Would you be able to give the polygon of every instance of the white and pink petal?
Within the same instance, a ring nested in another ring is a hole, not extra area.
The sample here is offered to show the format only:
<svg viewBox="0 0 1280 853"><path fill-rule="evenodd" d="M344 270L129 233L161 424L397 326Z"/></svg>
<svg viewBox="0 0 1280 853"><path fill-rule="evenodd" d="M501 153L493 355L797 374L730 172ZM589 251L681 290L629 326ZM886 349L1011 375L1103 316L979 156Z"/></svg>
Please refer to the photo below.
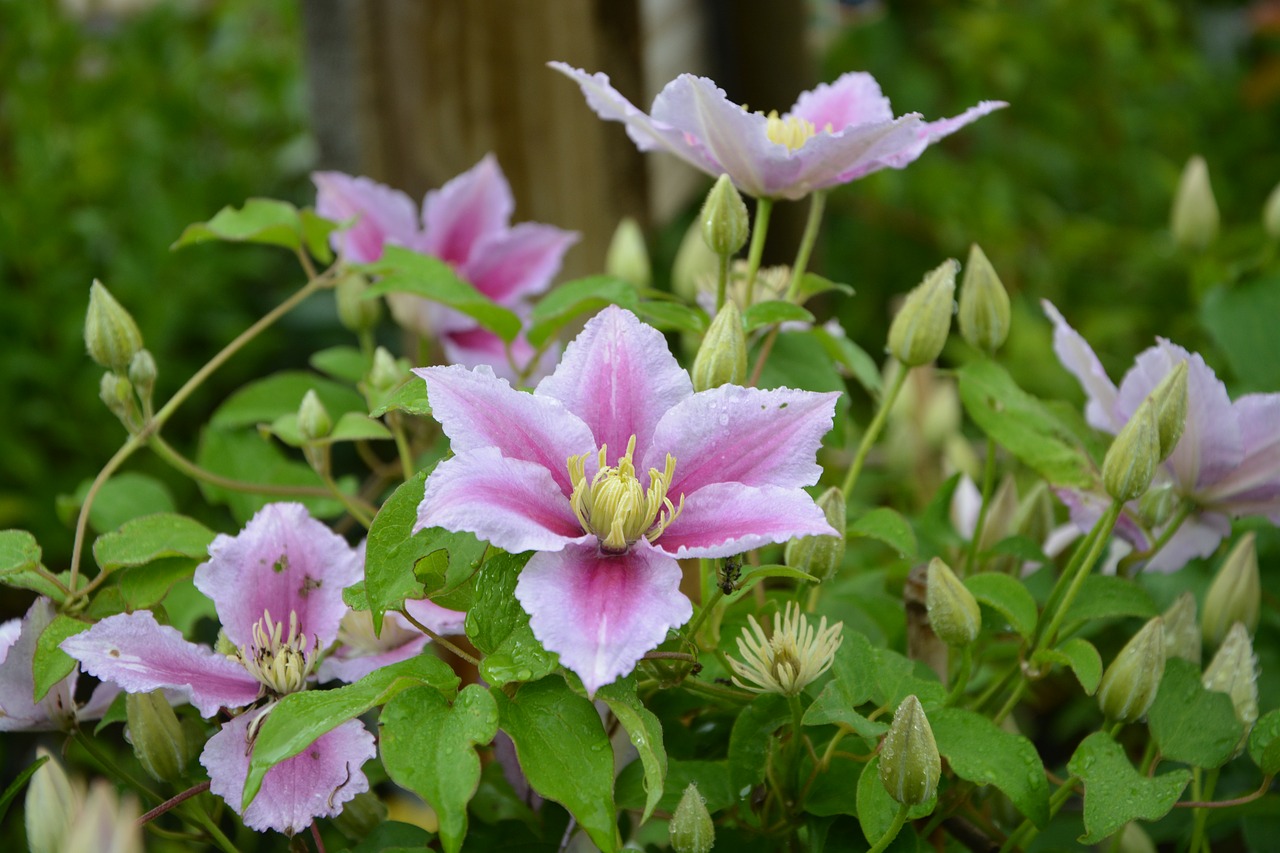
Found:
<svg viewBox="0 0 1280 853"><path fill-rule="evenodd" d="M514 199L509 185L495 157L491 153L469 170L453 178L439 189L428 192L423 207L424 232L415 248L456 266L466 263L481 240L489 235L505 231L514 210Z"/></svg>
<svg viewBox="0 0 1280 853"><path fill-rule="evenodd" d="M581 238L579 234L541 223L520 223L507 230L486 235L478 241L470 257L458 270L459 275L488 298L503 305L515 305L521 300L543 293L560 269L565 252Z"/></svg>
<svg viewBox="0 0 1280 853"><path fill-rule="evenodd" d="M795 537L810 535L837 535L811 497L803 489L772 486L751 487L736 483L714 483L686 496L683 509L677 518L654 542L655 547L676 557L722 557L741 553L768 544L785 542Z"/></svg>
<svg viewBox="0 0 1280 853"><path fill-rule="evenodd" d="M1124 424L1126 420L1117 420L1115 413L1117 390L1109 378L1096 355L1085 339L1068 324L1060 312L1047 300L1042 300L1041 304L1044 311L1054 325L1053 348L1060 362L1080 383L1087 397L1085 412L1087 422L1096 429L1115 434Z"/></svg>
<svg viewBox="0 0 1280 853"><path fill-rule="evenodd" d="M335 251L348 262L367 263L379 260L387 243L409 247L417 241L419 230L416 206L405 194L365 177L358 177L336 172L316 172L311 176L317 187L316 211L319 215L340 223L354 219L355 223L345 230L335 232L331 238Z"/></svg>

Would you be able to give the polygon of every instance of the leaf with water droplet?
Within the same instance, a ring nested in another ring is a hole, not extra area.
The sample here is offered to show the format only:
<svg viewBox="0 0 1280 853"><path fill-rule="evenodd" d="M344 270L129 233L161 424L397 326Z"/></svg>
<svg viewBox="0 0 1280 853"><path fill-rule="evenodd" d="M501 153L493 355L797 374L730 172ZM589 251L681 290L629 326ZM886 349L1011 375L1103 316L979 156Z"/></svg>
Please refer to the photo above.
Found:
<svg viewBox="0 0 1280 853"><path fill-rule="evenodd" d="M481 674L489 684L497 686L511 682L536 680L554 671L557 665L557 657L546 650L534 636L529 625L529 617L513 594L520 574L530 555L514 555L498 552L491 555L475 581L475 599L466 619L466 634L485 656L481 663Z"/></svg>
<svg viewBox="0 0 1280 853"><path fill-rule="evenodd" d="M763 694L758 696L740 712L735 722L730 736L728 757L731 779L734 786L740 788L749 788L763 781L770 748L773 741L773 734L790 719L790 708L786 699L776 694Z"/></svg>
<svg viewBox="0 0 1280 853"><path fill-rule="evenodd" d="M644 769L644 783L646 798L642 818L642 823L648 820L664 792L664 783L667 773L667 760L661 721L645 707L636 694L635 679L630 677L601 688L596 695L597 699L605 702L627 732L632 745L636 748Z"/></svg>
<svg viewBox="0 0 1280 853"><path fill-rule="evenodd" d="M1232 757L1244 734L1243 727L1236 717L1230 696L1222 692L1208 690L1201 684L1201 673L1198 666L1180 658L1170 658L1167 662L1157 695L1148 713L1149 730L1164 758L1183 762L1206 769L1219 767Z"/></svg>
<svg viewBox="0 0 1280 853"><path fill-rule="evenodd" d="M881 780L879 768L880 756L875 756L864 768L858 781L856 799L857 815L867 842L874 843L880 840L892 824L899 805L890 795ZM931 799L908 810L908 819L913 820L930 815L938 803L936 793Z"/></svg>
<svg viewBox="0 0 1280 853"><path fill-rule="evenodd" d="M1083 780L1085 785L1084 804L1084 822L1087 833L1078 840L1083 844L1096 844L1135 819L1154 821L1168 815L1192 776L1189 771L1180 769L1151 778L1140 775L1130 762L1121 746L1106 733L1097 731L1082 742L1068 763L1068 771Z"/></svg>
<svg viewBox="0 0 1280 853"><path fill-rule="evenodd" d="M1049 792L1043 764L1033 744L1026 737L1001 730L987 717L959 708L941 708L930 713L929 720L940 753L959 777L981 785L992 784L1006 794L1017 809L1042 829L1049 821Z"/></svg>

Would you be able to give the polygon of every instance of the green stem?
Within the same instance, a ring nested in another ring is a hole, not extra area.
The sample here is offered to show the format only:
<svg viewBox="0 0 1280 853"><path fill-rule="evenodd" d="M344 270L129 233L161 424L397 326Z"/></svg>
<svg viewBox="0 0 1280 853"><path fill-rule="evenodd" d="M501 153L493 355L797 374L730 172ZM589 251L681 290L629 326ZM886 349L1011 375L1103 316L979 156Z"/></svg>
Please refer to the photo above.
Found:
<svg viewBox="0 0 1280 853"><path fill-rule="evenodd" d="M897 836L905 823L909 808L907 804L899 804L897 812L890 826L883 837L867 852L869 853L882 853Z"/></svg>
<svg viewBox="0 0 1280 853"><path fill-rule="evenodd" d="M846 500L850 497L866 458L871 448L887 420L888 414L902 389L910 369L900 364L900 368L890 388L881 401L878 409L863 435L843 485L842 490Z"/></svg>
<svg viewBox="0 0 1280 853"><path fill-rule="evenodd" d="M792 716L792 741L788 759L788 769L785 784L793 791L792 802L792 811L797 814L801 811L800 797L799 772L803 750L803 711L798 695L787 696Z"/></svg>
<svg viewBox="0 0 1280 853"><path fill-rule="evenodd" d="M397 413L388 412L386 420L393 436L402 469L402 478L407 481L415 476L416 472L412 451L404 431L402 420Z"/></svg>
<svg viewBox="0 0 1280 853"><path fill-rule="evenodd" d="M755 694L702 681L695 678L686 678L680 682L679 686L690 691L716 698L729 700L745 704L755 698Z"/></svg>
<svg viewBox="0 0 1280 853"><path fill-rule="evenodd" d="M1028 842L1034 838L1038 831L1030 819L1025 819L1007 839L1000 849L1000 853L1008 853L1019 848L1024 842ZM1075 787L1082 781L1079 777L1072 775L1063 784L1051 797L1049 803L1049 815L1051 819L1072 795Z"/></svg>
<svg viewBox="0 0 1280 853"><path fill-rule="evenodd" d="M194 803L185 803L177 810L190 822L199 825L209 836L217 847L226 853L239 853L239 849L235 845L218 827L211 817L206 813L202 807Z"/></svg>
<svg viewBox="0 0 1280 853"><path fill-rule="evenodd" d="M1003 689L1021 670L1021 661L1015 660L1012 666L999 677L992 680L988 687L970 704L969 709L973 711L980 711L982 707Z"/></svg>
<svg viewBox="0 0 1280 853"><path fill-rule="evenodd" d="M339 500L351 516L367 530L371 526L374 515L376 511L372 506L357 498L344 492L334 479L325 465L325 470L317 472L327 487L331 495Z"/></svg>
<svg viewBox="0 0 1280 853"><path fill-rule="evenodd" d="M1026 679L1023 679L1018 682L1013 691L1005 703L993 718L993 722L998 725L1005 719L1021 699L1028 686Z"/></svg>
<svg viewBox="0 0 1280 853"><path fill-rule="evenodd" d="M416 619L405 609L400 609L399 613L412 624L424 633L435 643L449 650L458 657L475 667L479 668L481 661L444 637L440 635Z"/></svg>
<svg viewBox="0 0 1280 853"><path fill-rule="evenodd" d="M717 314L724 305L727 298L727 289L731 262L731 258L728 254L719 256L716 303L716 308Z"/></svg>
<svg viewBox="0 0 1280 853"><path fill-rule="evenodd" d="M723 590L717 586L709 599L705 601L701 608L687 627L685 632L687 637L696 644L696 639L697 632L715 607L724 596Z"/></svg>
<svg viewBox="0 0 1280 853"><path fill-rule="evenodd" d="M996 465L995 464L995 442L989 435L986 442L986 451L980 509L971 538L965 563L961 574L962 578L967 576L973 571L977 556L980 541L982 537L988 515L994 487Z"/></svg>
<svg viewBox="0 0 1280 853"><path fill-rule="evenodd" d="M792 269L789 286L785 297L786 301L795 302L798 295L802 279L806 271L820 228L825 208L827 194L824 190L812 193L807 221Z"/></svg>
<svg viewBox="0 0 1280 853"><path fill-rule="evenodd" d="M1035 652L1051 646L1056 639L1056 634L1067 612L1074 601L1106 544L1124 506L1116 500L1095 525L1088 553L1080 563L1072 580L1046 629L1040 636L1035 648ZM1077 550L1077 556L1083 549L1083 543Z"/></svg>
<svg viewBox="0 0 1280 853"><path fill-rule="evenodd" d="M1203 779L1203 788L1201 784L1202 768L1193 768L1193 798L1197 801L1211 801L1219 774L1219 767L1208 770ZM1210 853L1210 847L1205 836L1205 829L1208 810L1204 808L1195 808L1193 812L1193 831L1188 849L1188 853L1199 853L1203 849L1206 853Z"/></svg>
<svg viewBox="0 0 1280 853"><path fill-rule="evenodd" d="M754 298L754 287L761 259L774 200L766 198L757 199L756 213L749 250L744 310L750 307Z"/></svg>
<svg viewBox="0 0 1280 853"><path fill-rule="evenodd" d="M1130 568L1139 561L1148 561L1161 551L1166 544L1170 541L1187 518L1191 515L1195 508L1192 503L1185 503L1179 510L1177 514L1161 533L1157 539L1145 551L1132 553L1121 559L1117 567L1117 574L1123 577L1129 576Z"/></svg>
<svg viewBox="0 0 1280 853"><path fill-rule="evenodd" d="M72 735L86 753L98 764L105 773L122 781L128 786L153 799L160 802L163 798L145 783L137 779L122 769L119 762L102 753L90 737L77 730Z"/></svg>
<svg viewBox="0 0 1280 853"><path fill-rule="evenodd" d="M149 438L149 447L163 460L180 472L192 479L207 483L216 487L234 491L271 496L292 497L330 497L330 490L324 487L300 486L255 483L227 478L201 467L181 454L157 433Z"/></svg>
<svg viewBox="0 0 1280 853"><path fill-rule="evenodd" d="M967 688L972 668L972 644L967 644L962 648L960 667L955 676L953 686L946 700L946 706L953 706L957 704Z"/></svg>

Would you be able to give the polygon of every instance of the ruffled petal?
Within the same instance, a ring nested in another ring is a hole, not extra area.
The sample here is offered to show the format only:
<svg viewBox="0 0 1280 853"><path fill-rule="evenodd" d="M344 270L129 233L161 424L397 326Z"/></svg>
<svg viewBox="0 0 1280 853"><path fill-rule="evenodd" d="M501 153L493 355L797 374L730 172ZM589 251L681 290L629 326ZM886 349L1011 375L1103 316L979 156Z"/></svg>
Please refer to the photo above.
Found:
<svg viewBox="0 0 1280 853"><path fill-rule="evenodd" d="M885 165L894 168L903 168L918 158L928 146L953 133L965 126L990 113L1008 106L1004 101L983 101L959 115L922 124L917 132L916 143L884 159Z"/></svg>
<svg viewBox="0 0 1280 853"><path fill-rule="evenodd" d="M608 444L610 465L624 453L631 435L637 436L636 458L644 458L656 425L666 411L693 394L691 380L672 355L661 332L641 322L630 311L609 305L586 324L582 332L568 345L556 371L537 385L534 396L556 398L588 425L597 446Z"/></svg>
<svg viewBox="0 0 1280 853"><path fill-rule="evenodd" d="M375 756L374 738L358 720L348 721L322 736L300 754L277 765L265 774L260 791L245 811L240 810L252 746L245 735L257 712L249 712L229 721L207 743L199 760L209 773L211 790L242 816L245 825L259 832L273 830L291 835L303 831L317 818L337 816L345 803L370 788L362 768L364 762Z"/></svg>
<svg viewBox="0 0 1280 853"><path fill-rule="evenodd" d="M323 683L332 680L338 680L347 683L353 683L372 672L385 666L406 660L422 652L429 640L425 635L420 634L403 644L375 653L365 653L339 650L322 661L317 671L318 682Z"/></svg>
<svg viewBox="0 0 1280 853"><path fill-rule="evenodd" d="M335 251L348 262L369 263L379 259L386 243L410 247L418 240L419 230L416 207L407 195L368 178L351 176L338 172L314 172L312 178L317 187L316 211L321 216L340 223L354 218L356 222L350 229L334 232L331 238Z"/></svg>
<svg viewBox="0 0 1280 853"><path fill-rule="evenodd" d="M773 189L772 195L798 200L813 191L843 184L890 166L903 150L916 145L922 121L915 115L908 115L895 120L852 127L831 134L821 132L810 138L795 154L799 165L786 187Z"/></svg>
<svg viewBox="0 0 1280 853"><path fill-rule="evenodd" d="M811 122L820 133L829 127L832 133L852 126L889 121L894 118L888 98L884 96L878 83L872 75L864 72L848 72L829 84L823 83L812 90L802 93L789 113Z"/></svg>
<svg viewBox="0 0 1280 853"><path fill-rule="evenodd" d="M468 261L458 269L459 275L490 299L503 305L514 305L518 300L543 293L560 269L565 252L580 239L580 234L540 223L520 223L505 231L486 235L478 241Z"/></svg>
<svg viewBox="0 0 1280 853"><path fill-rule="evenodd" d="M734 483L716 483L704 487L685 497L684 508L678 517L653 544L662 551L679 558L731 556L768 544L785 542L794 537L809 535L837 535L813 500L804 490L772 486L752 487Z"/></svg>
<svg viewBox="0 0 1280 853"><path fill-rule="evenodd" d="M176 628L159 625L149 610L107 617L87 631L62 641L61 649L80 662L84 671L100 679L113 682L131 694L164 688L179 691L204 717L212 717L221 707L240 708L258 699L261 684L238 663L205 647L188 642Z"/></svg>
<svg viewBox="0 0 1280 853"><path fill-rule="evenodd" d="M455 265L466 264L482 237L506 230L514 208L514 199L509 185L494 156L490 154L469 170L453 178L439 189L428 192L423 207L424 231L416 249Z"/></svg>
<svg viewBox="0 0 1280 853"><path fill-rule="evenodd" d="M195 570L194 586L213 600L226 635L236 647L250 644L254 625L269 611L273 619L287 625L291 611L297 613L301 633L317 637L322 648L334 642L339 624L347 609L342 599L342 589L362 579L362 562L348 543L322 523L312 518L304 506L294 503L272 503L260 509L237 536L219 535L209 547L210 559Z"/></svg>
<svg viewBox="0 0 1280 853"><path fill-rule="evenodd" d="M40 596L30 607L23 618L6 622L6 636L13 636L0 667L0 731L42 731L70 729L76 721L76 711L73 697L75 672L53 685L39 703L34 701L34 685L33 662L39 638L57 614L50 600Z"/></svg>
<svg viewBox="0 0 1280 853"><path fill-rule="evenodd" d="M692 604L680 590L681 570L677 561L641 542L624 555L610 556L599 553L595 543L573 545L558 553L535 553L521 573L514 593L530 616L532 632L547 649L558 654L563 665L576 672L590 696L601 687L631 672L642 655L662 642L670 629L680 626L692 616Z"/></svg>
<svg viewBox="0 0 1280 853"><path fill-rule="evenodd" d="M477 327L472 329L446 332L440 337L446 359L452 364L472 369L486 365L494 375L510 383L516 382L522 374L527 373L529 384L534 384L551 373L559 359L560 348L554 344L545 348L540 355L521 333L510 345L510 359L508 355L507 344L497 335L485 329ZM530 368L530 363L536 356L539 361ZM511 361L519 368L519 372L513 368Z"/></svg>
<svg viewBox="0 0 1280 853"><path fill-rule="evenodd" d="M727 385L689 396L665 413L654 431L652 443L641 460L640 470L662 469L668 452L676 458L675 476L668 489L672 499L695 492L710 483L740 483L751 486L771 485L792 488L815 484L822 472L815 459L823 437L831 428L838 393L819 393L785 388L766 390Z"/></svg>
<svg viewBox="0 0 1280 853"><path fill-rule="evenodd" d="M1041 306L1054 325L1053 342L1054 350L1061 364L1078 379L1087 397L1085 413L1087 422L1095 428L1113 434L1119 431L1125 421L1117 421L1114 413L1117 391L1091 347L1065 320L1059 311L1047 300L1041 300Z"/></svg>

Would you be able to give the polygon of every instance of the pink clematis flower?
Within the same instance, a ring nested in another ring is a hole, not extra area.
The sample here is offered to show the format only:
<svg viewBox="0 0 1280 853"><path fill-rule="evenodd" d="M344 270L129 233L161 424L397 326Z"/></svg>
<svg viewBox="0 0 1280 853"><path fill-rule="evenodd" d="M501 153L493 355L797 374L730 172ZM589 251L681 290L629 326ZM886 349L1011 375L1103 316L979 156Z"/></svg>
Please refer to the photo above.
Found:
<svg viewBox="0 0 1280 853"><path fill-rule="evenodd" d="M802 93L787 115L753 113L732 102L710 79L684 74L666 85L646 115L611 87L605 73L589 74L559 61L549 65L579 83L590 107L603 119L624 122L630 137L641 151L666 150L715 178L726 172L741 191L759 198L799 199L813 192L846 183L884 168L902 168L915 160L931 144L1007 103L985 100L956 117L925 123L917 113L896 117L874 78L868 73L846 73L835 81Z"/></svg>
<svg viewBox="0 0 1280 853"><path fill-rule="evenodd" d="M408 195L368 179L335 172L315 172L312 177L318 189L316 209L321 216L338 221L355 220L353 227L333 234L334 249L347 261L367 264L381 258L385 245L397 245L445 260L457 274L488 298L519 313L526 309L525 300L546 290L559 269L565 252L578 240L578 234L540 223L509 224L514 208L513 194L495 158L489 154L471 169L426 195L420 215ZM488 364L501 374L513 377L502 339L478 326L472 318L428 300L406 294L392 294L387 298L397 322L422 334L439 336L449 361L470 366ZM513 359L523 368L535 353L522 335L513 344Z"/></svg>
<svg viewBox="0 0 1280 853"><path fill-rule="evenodd" d="M277 698L306 688L320 651L334 642L345 610L341 590L362 577L355 550L296 503L265 505L236 537L219 535L210 546L210 560L197 568L194 580L198 589L213 600L227 639L238 651L228 656L185 640L175 628L160 625L148 610L108 617L86 632L63 641L62 648L92 674L134 693L166 688L185 696L204 716L266 702L231 718L206 744L200 760L209 773L212 791L239 813L255 731ZM315 818L338 815L344 803L370 787L360 766L375 755L373 736L355 719L325 734L302 753L269 770L261 791L242 815L245 825L262 832L271 829L290 834L306 828Z"/></svg>
<svg viewBox="0 0 1280 853"><path fill-rule="evenodd" d="M1180 501L1191 503L1195 510L1147 565L1156 571L1176 571L1193 558L1208 556L1230 532L1230 518L1258 514L1280 524L1280 394L1251 394L1232 401L1225 387L1201 357L1163 338L1138 356L1117 390L1088 343L1069 325L1053 305L1044 300L1042 306L1054 325L1054 349L1061 363L1079 380L1087 396L1086 419L1092 427L1114 434L1120 430L1155 386L1181 362L1188 363L1188 411L1184 432L1172 455L1163 463L1152 488L1169 488ZM1058 493L1070 510L1074 525L1089 530L1110 502L1098 495L1062 490ZM1163 529L1146 530L1136 507L1130 504L1117 525L1117 533L1140 551L1148 549Z"/></svg>
<svg viewBox="0 0 1280 853"><path fill-rule="evenodd" d="M435 367L415 371L426 380L433 413L450 439L455 456L441 463L428 479L416 526L471 532L510 553L534 551L515 588L536 637L580 677L589 694L631 671L639 658L692 616L692 604L679 588L682 573L676 558L727 556L801 535L833 533L804 487L818 481L816 450L831 425L837 395L787 389L763 390L726 386L696 394L659 333L626 310L610 306L590 321L566 350L559 367L530 394L518 392L485 368Z"/></svg>

